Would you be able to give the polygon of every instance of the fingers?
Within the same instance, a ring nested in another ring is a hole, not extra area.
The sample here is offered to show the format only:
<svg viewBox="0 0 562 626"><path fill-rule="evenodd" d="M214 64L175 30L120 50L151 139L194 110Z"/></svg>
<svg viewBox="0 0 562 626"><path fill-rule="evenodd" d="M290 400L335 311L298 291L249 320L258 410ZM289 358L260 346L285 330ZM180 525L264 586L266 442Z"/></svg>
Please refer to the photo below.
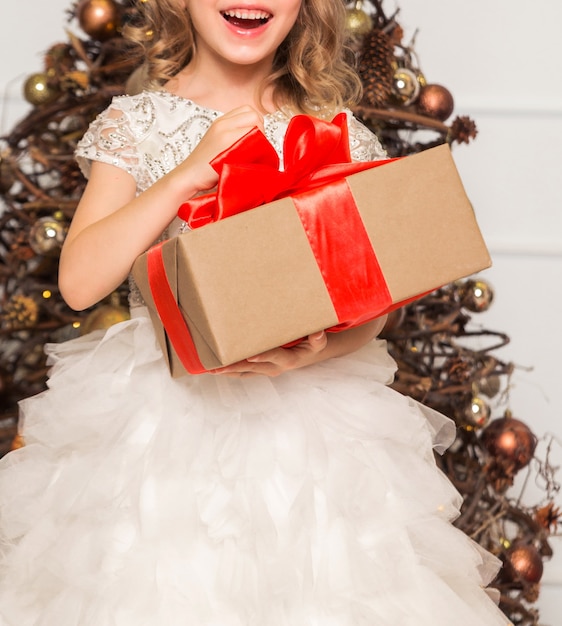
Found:
<svg viewBox="0 0 562 626"><path fill-rule="evenodd" d="M307 351L316 353L321 351L327 346L327 336L325 331L319 331L308 336L306 340L301 341L290 348L277 348L254 356L247 359L250 363L271 361L275 362L294 355Z"/></svg>
<svg viewBox="0 0 562 626"><path fill-rule="evenodd" d="M254 377L260 374L255 372L245 371L232 371L228 369L218 368L220 369L213 370L208 373L224 376L230 378Z"/></svg>
<svg viewBox="0 0 562 626"><path fill-rule="evenodd" d="M183 168L192 171L197 179L200 190L206 190L211 188L216 184L218 176L209 163L219 154L231 146L256 126L263 131L263 115L251 106L244 106L233 110L217 118L211 125L201 140L184 162Z"/></svg>
<svg viewBox="0 0 562 626"><path fill-rule="evenodd" d="M325 349L328 342L327 335L325 331L321 331L308 336L308 342L312 351L316 353L321 351Z"/></svg>
<svg viewBox="0 0 562 626"><path fill-rule="evenodd" d="M218 149L214 156L218 154L229 147L253 128L257 127L264 131L263 115L253 108L249 106L244 106L235 109L217 118L210 127L202 141L210 141L213 145L217 145Z"/></svg>
<svg viewBox="0 0 562 626"><path fill-rule="evenodd" d="M218 125L229 124L236 128L245 128L250 129L257 126L263 130L264 117L258 110L248 105L243 105L224 114L215 121L212 125Z"/></svg>
<svg viewBox="0 0 562 626"><path fill-rule="evenodd" d="M213 370L211 373L237 378L260 375L275 377L291 368L289 355L285 354L290 351L279 348L224 367Z"/></svg>
<svg viewBox="0 0 562 626"><path fill-rule="evenodd" d="M284 372L311 364L317 360L316 356L326 348L328 341L325 331L321 331L312 334L305 340L290 348L277 348L267 351L231 365L213 371L212 373L235 377L258 375L265 375L271 377L277 376Z"/></svg>
<svg viewBox="0 0 562 626"><path fill-rule="evenodd" d="M244 360L224 367L213 370L209 373L235 378L247 377L260 375L275 376L277 367L271 362L254 363Z"/></svg>

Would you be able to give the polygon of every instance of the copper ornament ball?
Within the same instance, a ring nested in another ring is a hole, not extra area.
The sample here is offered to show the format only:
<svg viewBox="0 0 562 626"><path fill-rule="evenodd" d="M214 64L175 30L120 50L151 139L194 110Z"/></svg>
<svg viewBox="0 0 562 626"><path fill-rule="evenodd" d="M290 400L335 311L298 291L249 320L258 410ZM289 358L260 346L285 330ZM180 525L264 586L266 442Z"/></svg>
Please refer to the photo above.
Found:
<svg viewBox="0 0 562 626"><path fill-rule="evenodd" d="M505 417L492 420L488 426L482 431L481 438L482 443L488 452L492 455L513 464L517 470L522 468L529 464L534 455L537 443L536 437L525 423L513 417Z"/></svg>
<svg viewBox="0 0 562 626"><path fill-rule="evenodd" d="M80 26L84 32L94 39L100 41L104 41L117 35L120 24L120 14L118 4L113 0L81 0L77 6L76 13Z"/></svg>
<svg viewBox="0 0 562 626"><path fill-rule="evenodd" d="M445 121L452 113L454 109L454 100L452 95L448 89L443 86L438 84L431 83L421 87L417 102L417 106L420 113L441 121Z"/></svg>
<svg viewBox="0 0 562 626"><path fill-rule="evenodd" d="M529 583L534 584L538 583L542 578L544 566L542 558L537 548L531 544L516 545L507 552L506 571L509 578L516 580L521 579Z"/></svg>

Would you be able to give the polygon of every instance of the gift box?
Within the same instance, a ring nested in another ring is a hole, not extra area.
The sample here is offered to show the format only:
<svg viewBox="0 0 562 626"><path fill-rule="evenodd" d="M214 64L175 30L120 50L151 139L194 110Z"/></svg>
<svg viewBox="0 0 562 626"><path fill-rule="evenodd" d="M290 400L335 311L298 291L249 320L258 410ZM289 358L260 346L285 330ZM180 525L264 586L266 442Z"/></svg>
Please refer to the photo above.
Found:
<svg viewBox="0 0 562 626"><path fill-rule="evenodd" d="M323 329L337 331L366 322L439 287L491 266L490 257L447 144L401 159L357 165L360 171L346 175L330 173L328 182L311 182L319 168L303 163L303 156L310 152L310 143L319 144L323 159L328 151L316 137L306 140L284 164L287 170L297 167L306 180L303 186L287 179L263 183L261 187L281 196L283 185L288 195L247 210L217 205L216 193L189 208L194 225L205 224L150 249L136 260L132 273L147 305L161 345L173 377L215 369L289 343ZM259 204L262 192L254 190L268 177L261 173L262 164L241 184L239 173L221 170L218 193L229 200L234 196L251 196L250 202ZM221 188L221 179L231 178L238 186L239 194ZM338 153L348 142L341 120L342 135L333 159L349 158ZM299 128L298 141L307 134ZM271 161L267 167L275 170L276 164ZM232 163L239 157L230 155Z"/></svg>

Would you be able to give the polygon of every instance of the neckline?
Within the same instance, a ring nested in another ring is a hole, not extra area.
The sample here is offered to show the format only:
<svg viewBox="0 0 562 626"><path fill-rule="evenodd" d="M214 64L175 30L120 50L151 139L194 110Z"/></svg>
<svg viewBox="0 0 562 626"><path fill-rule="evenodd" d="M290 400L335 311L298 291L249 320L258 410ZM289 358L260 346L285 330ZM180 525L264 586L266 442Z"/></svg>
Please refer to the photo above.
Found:
<svg viewBox="0 0 562 626"><path fill-rule="evenodd" d="M142 93L146 95L159 95L168 98L182 101L186 103L186 104L190 104L204 110L222 115L225 113L207 106L202 105L190 98L173 93L163 88L155 90L145 89Z"/></svg>
<svg viewBox="0 0 562 626"><path fill-rule="evenodd" d="M145 89L140 93L147 95L159 95L164 97L181 101L187 104L192 105L213 114L218 115L216 116L224 115L224 112L204 105L202 105L190 98L173 93L163 88L153 90ZM273 112L264 114L264 118L277 118L281 117L284 119L288 120L292 117L287 107L282 107Z"/></svg>

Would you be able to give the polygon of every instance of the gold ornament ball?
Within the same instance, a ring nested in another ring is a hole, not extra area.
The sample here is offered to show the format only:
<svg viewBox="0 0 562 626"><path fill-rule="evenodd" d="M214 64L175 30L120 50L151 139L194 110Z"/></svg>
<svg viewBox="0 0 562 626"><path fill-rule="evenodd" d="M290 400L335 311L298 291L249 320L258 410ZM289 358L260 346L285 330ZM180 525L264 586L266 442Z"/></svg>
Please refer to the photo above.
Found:
<svg viewBox="0 0 562 626"><path fill-rule="evenodd" d="M59 97L60 93L58 89L52 85L47 74L45 73L34 73L27 78L24 84L23 89L24 96L27 102L34 106L38 106L52 103Z"/></svg>
<svg viewBox="0 0 562 626"><path fill-rule="evenodd" d="M373 25L372 18L363 9L355 7L357 8L349 9L346 12L346 29L349 34L357 36L364 36L372 29Z"/></svg>
<svg viewBox="0 0 562 626"><path fill-rule="evenodd" d="M420 70L416 70L416 77L420 87L424 87L428 85L427 80L424 74Z"/></svg>
<svg viewBox="0 0 562 626"><path fill-rule="evenodd" d="M539 583L542 577L544 568L543 560L537 548L531 544L519 544L510 549L507 554L506 568L506 572L509 578L513 580L522 579L527 582L533 584Z"/></svg>
<svg viewBox="0 0 562 626"><path fill-rule="evenodd" d="M399 68L394 72L392 84L393 95L396 100L405 106L412 104L419 96L421 89L420 83L415 72L407 68Z"/></svg>
<svg viewBox="0 0 562 626"><path fill-rule="evenodd" d="M119 305L105 304L99 306L89 313L81 326L81 336L96 330L105 330L117 323L130 319L130 314L127 308Z"/></svg>
<svg viewBox="0 0 562 626"><path fill-rule="evenodd" d="M537 443L537 439L528 426L518 419L509 416L492 420L488 426L481 432L481 442L491 455L512 464L518 471L529 464L534 455Z"/></svg>
<svg viewBox="0 0 562 626"><path fill-rule="evenodd" d="M52 216L46 216L36 220L30 231L29 242L32 249L37 255L54 257L58 256L66 235L66 228L63 223Z"/></svg>
<svg viewBox="0 0 562 626"><path fill-rule="evenodd" d="M489 421L491 413L489 406L483 399L477 396L474 396L464 411L464 418L467 425L474 429L480 429L486 426Z"/></svg>
<svg viewBox="0 0 562 626"><path fill-rule="evenodd" d="M83 31L91 37L99 41L104 41L117 35L120 24L120 17L119 8L114 0L81 0L78 5L76 11L79 24Z"/></svg>
<svg viewBox="0 0 562 626"><path fill-rule="evenodd" d="M419 112L430 117L444 122L453 113L454 107L454 100L452 95L448 89L441 85L429 83L421 88L417 101L417 105Z"/></svg>
<svg viewBox="0 0 562 626"><path fill-rule="evenodd" d="M493 301L494 296L494 292L491 286L485 281L477 279L468 279L461 288L461 304L470 311L477 313L488 310Z"/></svg>

